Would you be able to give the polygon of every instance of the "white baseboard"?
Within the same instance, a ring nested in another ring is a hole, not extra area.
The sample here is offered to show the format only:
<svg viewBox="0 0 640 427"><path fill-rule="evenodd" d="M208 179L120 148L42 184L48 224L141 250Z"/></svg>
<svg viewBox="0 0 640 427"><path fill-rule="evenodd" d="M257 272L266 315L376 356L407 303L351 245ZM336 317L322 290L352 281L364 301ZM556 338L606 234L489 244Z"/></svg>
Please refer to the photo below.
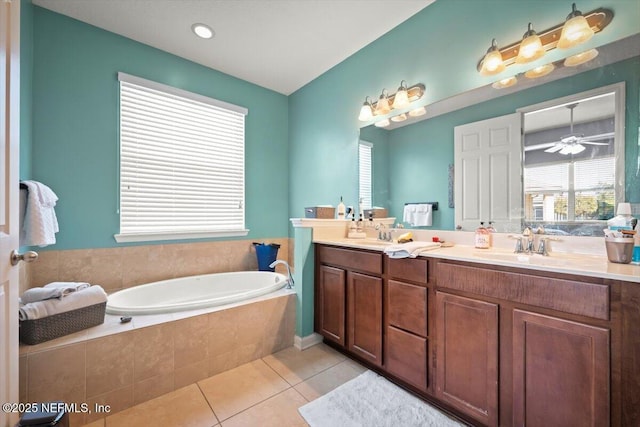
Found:
<svg viewBox="0 0 640 427"><path fill-rule="evenodd" d="M313 333L307 336L301 337L296 335L294 338L294 347L300 350L304 350L315 345L320 343L323 341L323 337L317 333Z"/></svg>

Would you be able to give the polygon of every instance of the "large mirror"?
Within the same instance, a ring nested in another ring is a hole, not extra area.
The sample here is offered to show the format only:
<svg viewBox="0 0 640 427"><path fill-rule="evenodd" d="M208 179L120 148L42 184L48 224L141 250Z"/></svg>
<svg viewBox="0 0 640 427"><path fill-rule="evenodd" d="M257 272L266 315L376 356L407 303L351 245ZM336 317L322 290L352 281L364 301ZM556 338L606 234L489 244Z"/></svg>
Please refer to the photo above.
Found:
<svg viewBox="0 0 640 427"><path fill-rule="evenodd" d="M492 88L482 88L470 95L467 104L408 125L385 130L371 125L361 128L360 136L361 152L370 154L370 204L388 209L390 215L402 220L405 203L438 202L438 211L433 212L432 229L455 229L460 227L455 214L461 206L453 206L454 146L454 127L518 112L523 118L522 156L518 159L523 179L519 222L504 227L498 232L516 232L526 225L543 226L549 234L576 235L601 235L604 221L613 215L617 203L625 200L625 140L624 117L638 117L637 96L632 105L624 105L624 81L630 81L637 86L639 58L637 52L627 53L625 57L607 62L604 58L595 66L565 70L562 78L541 80L519 90L513 90L497 96ZM619 49L629 50L629 39L600 48L602 58ZM636 160L628 158L627 165ZM638 41L638 35L629 38ZM465 93L456 98L465 99ZM480 218L486 222L492 218Z"/></svg>

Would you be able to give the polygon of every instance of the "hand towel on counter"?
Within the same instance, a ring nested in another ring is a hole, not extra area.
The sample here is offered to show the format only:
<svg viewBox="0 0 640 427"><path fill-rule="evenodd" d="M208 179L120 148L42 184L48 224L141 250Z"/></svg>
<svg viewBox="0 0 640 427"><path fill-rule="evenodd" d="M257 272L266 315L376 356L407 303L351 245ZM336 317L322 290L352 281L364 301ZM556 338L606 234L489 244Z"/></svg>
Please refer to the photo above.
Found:
<svg viewBox="0 0 640 427"><path fill-rule="evenodd" d="M73 292L79 291L89 287L89 283L83 282L53 282L41 287L31 288L24 292L19 301L24 304L55 298L59 299L68 295Z"/></svg>
<svg viewBox="0 0 640 427"><path fill-rule="evenodd" d="M27 180L21 182L27 186L28 192L23 225L20 235L20 246L43 246L55 244L56 240L55 235L59 230L57 219L54 208L58 199L55 193L48 187L40 182Z"/></svg>
<svg viewBox="0 0 640 427"><path fill-rule="evenodd" d="M440 248L441 244L438 242L414 241L408 243L386 246L383 252L391 258L415 258L422 252L428 250Z"/></svg>
<svg viewBox="0 0 640 427"><path fill-rule="evenodd" d="M72 293L61 299L50 299L21 305L19 309L19 320L33 320L98 304L103 303L107 301L107 294L101 286L97 285L93 285L85 289Z"/></svg>

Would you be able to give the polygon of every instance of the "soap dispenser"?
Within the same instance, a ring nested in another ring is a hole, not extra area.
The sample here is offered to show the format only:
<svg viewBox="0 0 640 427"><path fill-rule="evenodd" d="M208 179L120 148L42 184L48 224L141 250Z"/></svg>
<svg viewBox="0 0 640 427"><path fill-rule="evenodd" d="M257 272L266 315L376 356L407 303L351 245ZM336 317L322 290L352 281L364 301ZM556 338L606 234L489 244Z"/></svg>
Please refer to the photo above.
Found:
<svg viewBox="0 0 640 427"><path fill-rule="evenodd" d="M340 200L340 202L337 207L337 219L341 220L345 219L345 215L346 209L345 205L343 202L343 198L341 195Z"/></svg>
<svg viewBox="0 0 640 427"><path fill-rule="evenodd" d="M491 245L491 233L484 226L484 222L480 222L480 227L478 227L475 232L475 248L482 249L489 249Z"/></svg>

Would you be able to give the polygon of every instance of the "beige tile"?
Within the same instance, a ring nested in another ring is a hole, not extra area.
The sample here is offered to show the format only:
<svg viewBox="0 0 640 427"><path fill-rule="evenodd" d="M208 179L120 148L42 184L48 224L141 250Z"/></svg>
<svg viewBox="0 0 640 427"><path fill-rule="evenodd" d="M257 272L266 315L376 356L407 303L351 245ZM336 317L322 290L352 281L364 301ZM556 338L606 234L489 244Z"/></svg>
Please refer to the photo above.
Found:
<svg viewBox="0 0 640 427"><path fill-rule="evenodd" d="M296 426L305 426L307 425L304 419L298 412L298 408L308 402L297 392L291 388L252 407L222 422L222 427L250 427L254 426L267 427Z"/></svg>
<svg viewBox="0 0 640 427"><path fill-rule="evenodd" d="M86 345L87 358L86 381L86 396L90 398L99 395L133 384L134 358L134 332L128 332L88 341Z"/></svg>
<svg viewBox="0 0 640 427"><path fill-rule="evenodd" d="M288 388L290 386L261 360L257 360L199 382L200 388L219 419L224 420Z"/></svg>
<svg viewBox="0 0 640 427"><path fill-rule="evenodd" d="M209 361L208 366L209 369L208 374L210 377L237 367L238 365L239 367L237 349L233 349L227 352L219 353L213 356L210 356L208 360Z"/></svg>
<svg viewBox="0 0 640 427"><path fill-rule="evenodd" d="M26 352L31 354L48 350L55 349L68 345L78 343L82 343L86 341L87 334L87 330L82 330L77 332L54 339L37 344L28 346Z"/></svg>
<svg viewBox="0 0 640 427"><path fill-rule="evenodd" d="M178 389L197 382L210 376L209 371L209 363L208 358L199 362L183 366L175 369L174 376L174 389Z"/></svg>
<svg viewBox="0 0 640 427"><path fill-rule="evenodd" d="M295 385L345 360L345 356L323 344L319 344L302 351L299 350L294 347L290 347L275 354L264 357L264 361L290 384Z"/></svg>
<svg viewBox="0 0 640 427"><path fill-rule="evenodd" d="M67 402L84 402L85 392L85 343L67 346L57 349L27 355L28 373L27 385L28 391L27 401L37 401L44 402L54 400L61 400Z"/></svg>
<svg viewBox="0 0 640 427"><path fill-rule="evenodd" d="M268 355L277 352L293 345L295 330L295 295L282 296L284 297L275 298L271 310L265 318L266 328L264 338L263 336L264 355Z"/></svg>
<svg viewBox="0 0 640 427"><path fill-rule="evenodd" d="M235 309L227 309L208 314L208 355L210 359L218 359L222 356L226 355L230 353L234 354L238 346L238 324L240 320Z"/></svg>
<svg viewBox="0 0 640 427"><path fill-rule="evenodd" d="M59 266L58 263L58 256L60 251L40 251L37 262L31 264L30 275L30 287L40 287L51 282L59 280L58 273Z"/></svg>
<svg viewBox="0 0 640 427"><path fill-rule="evenodd" d="M87 340L99 338L115 334L122 333L133 330L134 328L132 322L122 323L120 320L121 315L112 315L106 314L105 316L104 323L87 329Z"/></svg>
<svg viewBox="0 0 640 427"><path fill-rule="evenodd" d="M130 385L121 389L111 391L107 393L87 399L87 403L91 411L91 413L86 414L86 422L91 422L97 420L103 419L109 415L117 413L133 406L134 404L134 389L133 385Z"/></svg>
<svg viewBox="0 0 640 427"><path fill-rule="evenodd" d="M90 249L59 251L59 280L64 281L85 281L93 284L102 286L105 290L113 290L123 288L122 279L122 248L102 248L100 249Z"/></svg>
<svg viewBox="0 0 640 427"><path fill-rule="evenodd" d="M25 355L19 357L19 402L27 402L27 387L28 369L27 356Z"/></svg>
<svg viewBox="0 0 640 427"><path fill-rule="evenodd" d="M212 427L218 422L207 402L196 385L191 385L115 414L107 417L106 423L107 427L134 427L165 426L204 427Z"/></svg>
<svg viewBox="0 0 640 427"><path fill-rule="evenodd" d="M105 422L104 418L91 422L87 424L84 424L83 427L103 427L105 426Z"/></svg>
<svg viewBox="0 0 640 427"><path fill-rule="evenodd" d="M173 352L174 348L173 335L173 325L170 323L143 328L133 330L134 344L134 381L138 382L145 379L172 372L174 368Z"/></svg>
<svg viewBox="0 0 640 427"><path fill-rule="evenodd" d="M176 368L181 367L203 361L208 358L208 335L207 331L208 325L208 314L180 320L175 322L174 353L174 363Z"/></svg>
<svg viewBox="0 0 640 427"><path fill-rule="evenodd" d="M367 370L366 368L349 359L344 361L316 375L301 383L293 387L308 400L311 401L325 394L339 386L355 378Z"/></svg>
<svg viewBox="0 0 640 427"><path fill-rule="evenodd" d="M134 404L139 404L155 398L174 390L174 372L159 375L134 383Z"/></svg>
<svg viewBox="0 0 640 427"><path fill-rule="evenodd" d="M144 246L131 246L122 248L123 260L122 275L123 285L125 288L140 284L148 283L172 278L175 267L175 253L173 245L146 245Z"/></svg>

